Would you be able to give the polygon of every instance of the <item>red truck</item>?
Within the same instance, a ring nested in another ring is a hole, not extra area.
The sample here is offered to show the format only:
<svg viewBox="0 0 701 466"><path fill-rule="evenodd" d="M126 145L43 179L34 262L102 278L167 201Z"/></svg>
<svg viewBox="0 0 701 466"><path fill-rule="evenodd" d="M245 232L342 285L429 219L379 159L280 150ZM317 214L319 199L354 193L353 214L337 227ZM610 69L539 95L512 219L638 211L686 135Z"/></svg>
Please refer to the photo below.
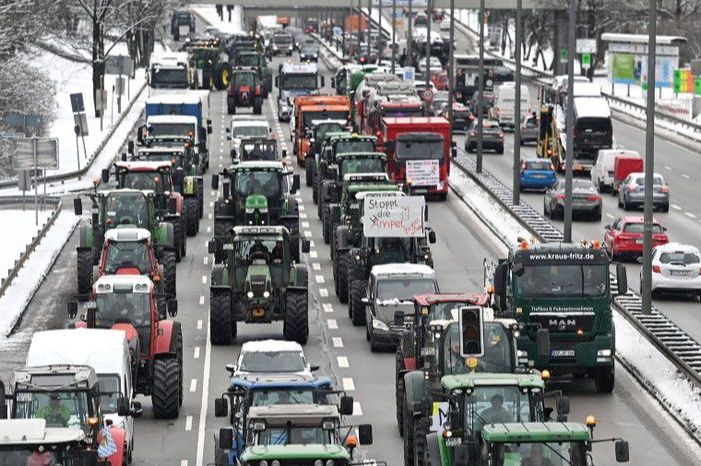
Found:
<svg viewBox="0 0 701 466"><path fill-rule="evenodd" d="M614 172L613 193L617 194L621 186L630 173L641 172L644 170L644 161L639 155L627 154L616 155L614 162Z"/></svg>
<svg viewBox="0 0 701 466"><path fill-rule="evenodd" d="M449 187L449 179L451 158L455 156L455 149L450 138L450 123L443 117L384 117L381 124L380 143L387 155L387 170L391 180L405 183L410 192L416 194L423 194L443 200L447 198Z"/></svg>

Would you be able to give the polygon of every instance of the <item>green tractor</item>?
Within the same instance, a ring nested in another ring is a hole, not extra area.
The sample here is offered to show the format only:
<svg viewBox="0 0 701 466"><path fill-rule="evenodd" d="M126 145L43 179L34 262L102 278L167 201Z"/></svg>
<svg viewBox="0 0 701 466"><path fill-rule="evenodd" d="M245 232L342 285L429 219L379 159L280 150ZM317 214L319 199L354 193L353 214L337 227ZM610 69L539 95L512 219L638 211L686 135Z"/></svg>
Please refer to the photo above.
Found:
<svg viewBox="0 0 701 466"><path fill-rule="evenodd" d="M308 130L309 134L309 147L306 154L304 166L305 168L305 184L309 187L313 186L313 180L317 166L317 162L321 149L329 139L330 135L342 134L348 130L347 121L335 119L323 119L319 120L312 120L311 126Z"/></svg>
<svg viewBox="0 0 701 466"><path fill-rule="evenodd" d="M231 67L228 62L222 59L221 47L220 40L216 38L202 39L187 41L183 47L188 54L190 67L197 73L196 83L198 88L214 90L223 90L227 88L231 77Z"/></svg>
<svg viewBox="0 0 701 466"><path fill-rule="evenodd" d="M89 223L82 223L79 227L79 244L77 248L77 263L78 277L88 277L92 275L93 265L98 265L103 245L106 231L121 225L131 225L149 230L156 252L157 257L161 263L165 251L174 251L178 248L175 240L174 225L169 220L169 216L162 213L168 211L172 206L157 206L157 199L152 191L144 191L129 189L121 189L109 191L97 191L89 196L92 202L92 215ZM78 294L87 296L90 292L90 285L89 280L79 280ZM78 197L74 199L74 211L77 216L81 216L83 212L82 200ZM158 197L158 203L164 202L166 198ZM87 289L81 288L80 283L84 283Z"/></svg>
<svg viewBox="0 0 701 466"><path fill-rule="evenodd" d="M336 177L336 174L328 170L330 166L335 166L336 162L336 156L339 154L355 152L376 152L377 138L373 136L360 135L347 132L335 132L324 135L326 140L321 146L315 158L314 168L312 174L312 196L314 203L318 204L320 187L323 181L329 179ZM319 217L321 217L321 210L318 210Z"/></svg>
<svg viewBox="0 0 701 466"><path fill-rule="evenodd" d="M219 190L220 175L223 179L222 186L222 194L214 204L214 240L217 246L214 259L216 263L222 262L225 256L221 247L230 229L236 225L284 225L294 241L291 246L292 259L298 263L300 257L297 241L299 237L299 216L297 200L291 195L299 190L299 175L293 175L292 185L288 184L290 175L287 166L278 161L245 161L233 165L219 174L212 175L212 190Z"/></svg>
<svg viewBox="0 0 701 466"><path fill-rule="evenodd" d="M238 50L230 60L231 68L248 68L256 71L263 87L263 98L267 98L270 92L272 91L273 79L272 69L268 65L265 55L260 51L253 49L247 50Z"/></svg>
<svg viewBox="0 0 701 466"><path fill-rule="evenodd" d="M309 330L308 319L308 274L306 264L295 262L292 251L299 248L299 238L293 237L284 226L236 226L227 230L222 241L210 240L208 247L209 254L215 254L219 248L223 259L213 265L210 284L210 339L213 344L230 344L237 334L237 322L258 323L284 322L283 330L284 338L306 345ZM304 253L309 252L309 242L303 239L301 248Z"/></svg>

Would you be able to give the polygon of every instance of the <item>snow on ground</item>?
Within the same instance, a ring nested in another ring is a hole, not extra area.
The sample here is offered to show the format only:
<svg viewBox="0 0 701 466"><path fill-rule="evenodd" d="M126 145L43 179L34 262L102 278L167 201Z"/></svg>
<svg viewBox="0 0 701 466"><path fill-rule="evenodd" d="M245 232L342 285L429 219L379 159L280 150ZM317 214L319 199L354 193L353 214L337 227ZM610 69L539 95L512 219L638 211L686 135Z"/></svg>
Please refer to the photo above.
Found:
<svg viewBox="0 0 701 466"><path fill-rule="evenodd" d="M225 7L223 16L225 20L221 20L218 14L217 14L215 5L192 5L190 10L201 17L206 22L215 27L221 32L227 34L236 34L244 32L243 21L243 12L241 6L235 6L231 14L231 22L228 21L228 13ZM199 35L202 31L198 31Z"/></svg>
<svg viewBox="0 0 701 466"><path fill-rule="evenodd" d="M78 160L74 128L75 124L69 94L82 92L86 113L89 135L85 137L85 148L82 140L79 141L80 155L80 168L84 167L93 156L96 150L108 132L118 120L117 105L117 97L113 97L112 88L118 77L113 75L105 75L105 88L107 92L106 110L103 119L103 128L100 132L100 119L94 117L94 104L92 96L92 70L89 64L70 61L43 50L38 55L31 57L30 62L39 68L45 70L56 86L57 117L49 129L47 136L59 138L59 171L48 171L48 174L67 173L78 169ZM128 79L129 94L122 97L121 108L124 113L128 105L130 99L134 99L145 82L145 71L137 68L134 79ZM111 55L126 55L126 45L121 43L116 45Z"/></svg>
<svg viewBox="0 0 701 466"><path fill-rule="evenodd" d="M12 225L12 228L0 229L0 242L3 246L0 252L0 279L6 279L10 271L13 268L15 263L25 251L26 247L43 227L52 215L53 210L40 210L38 216L39 224L35 225L34 201L32 197L27 197L27 210L16 209L0 210L0 220L7 225Z"/></svg>
<svg viewBox="0 0 701 466"><path fill-rule="evenodd" d="M27 305L43 281L49 270L54 263L64 245L80 220L70 209L63 209L49 230L19 272L6 292L0 299L0 339L6 338L23 313Z"/></svg>

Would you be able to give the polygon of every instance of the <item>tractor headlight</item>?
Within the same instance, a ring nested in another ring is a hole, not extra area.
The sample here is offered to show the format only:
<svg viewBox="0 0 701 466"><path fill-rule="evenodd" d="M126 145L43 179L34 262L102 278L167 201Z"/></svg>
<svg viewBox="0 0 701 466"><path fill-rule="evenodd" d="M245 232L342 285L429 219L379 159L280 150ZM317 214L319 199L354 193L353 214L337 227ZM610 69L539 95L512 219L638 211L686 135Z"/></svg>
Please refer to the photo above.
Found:
<svg viewBox="0 0 701 466"><path fill-rule="evenodd" d="M273 461L272 462L272 466L279 466L281 465L280 461L276 460L275 460Z"/></svg>
<svg viewBox="0 0 701 466"><path fill-rule="evenodd" d="M248 291L247 293L247 297L250 299L253 298L254 294L252 291Z"/></svg>
<svg viewBox="0 0 701 466"><path fill-rule="evenodd" d="M389 328L386 323L380 320L376 319L372 319L372 327L375 329L384 331L388 331L390 329Z"/></svg>
<svg viewBox="0 0 701 466"><path fill-rule="evenodd" d="M264 291L263 296L265 298L269 298L270 296L270 295L269 291L265 290L267 291Z"/></svg>

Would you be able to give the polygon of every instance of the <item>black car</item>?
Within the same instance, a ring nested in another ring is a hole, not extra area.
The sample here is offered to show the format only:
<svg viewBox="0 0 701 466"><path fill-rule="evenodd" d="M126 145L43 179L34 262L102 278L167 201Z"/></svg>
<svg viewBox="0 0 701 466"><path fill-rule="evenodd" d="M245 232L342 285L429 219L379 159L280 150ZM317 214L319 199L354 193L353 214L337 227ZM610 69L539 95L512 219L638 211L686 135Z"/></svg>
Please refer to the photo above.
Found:
<svg viewBox="0 0 701 466"><path fill-rule="evenodd" d="M309 45L304 44L300 49L299 54L301 62L318 62L318 54L319 50L317 46Z"/></svg>
<svg viewBox="0 0 701 466"><path fill-rule="evenodd" d="M499 121L483 119L483 150L493 150L498 154L503 154L504 150L504 135L499 125ZM478 123L478 119L475 117L470 126L470 129L466 138L465 147L466 152L472 153L476 150L478 133L477 129Z"/></svg>
<svg viewBox="0 0 701 466"><path fill-rule="evenodd" d="M592 181L587 179L574 179L572 187L572 210L573 216L577 214L587 216L596 221L600 221L602 217L602 199ZM565 202L566 198L565 191L565 180L558 180L551 188L547 190L544 199L544 215L554 218L564 218Z"/></svg>

